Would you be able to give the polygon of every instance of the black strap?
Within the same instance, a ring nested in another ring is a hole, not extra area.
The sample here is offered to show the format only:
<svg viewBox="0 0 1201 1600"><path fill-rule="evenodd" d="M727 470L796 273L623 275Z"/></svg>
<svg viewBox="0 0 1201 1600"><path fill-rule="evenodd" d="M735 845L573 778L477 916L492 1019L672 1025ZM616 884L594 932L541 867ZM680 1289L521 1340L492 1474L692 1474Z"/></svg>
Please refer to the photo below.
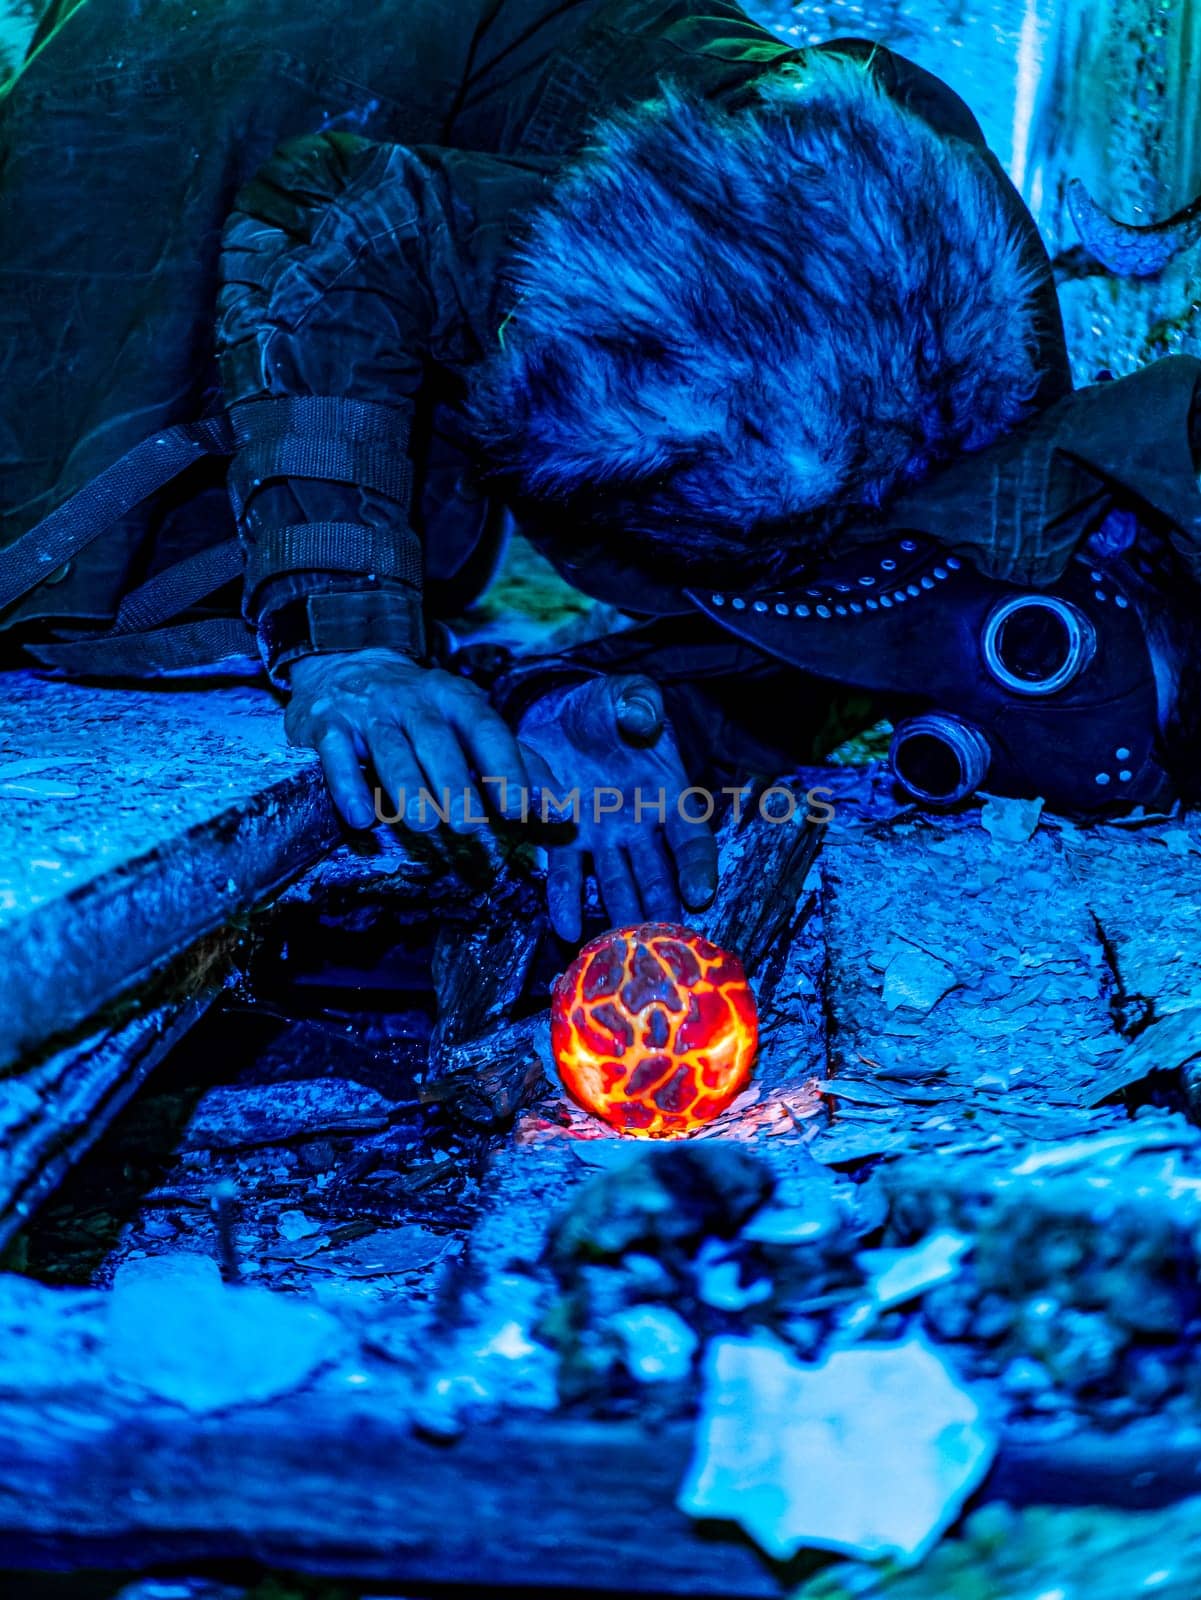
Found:
<svg viewBox="0 0 1201 1600"><path fill-rule="evenodd" d="M304 570L329 573L349 572L402 581L419 590L423 573L422 550L418 536L408 528L376 529L355 523L335 522L316 522L269 530L255 536L247 551L246 581L248 597L252 597L262 583L289 571Z"/></svg>
<svg viewBox="0 0 1201 1600"><path fill-rule="evenodd" d="M162 429L140 442L0 553L0 612L12 605L94 541L142 501L207 455L233 455L241 448L279 440L284 435L302 435L307 440L331 439L359 446L384 446L404 457L408 440L410 410L335 397L301 397L266 399L239 405L234 420L225 414ZM398 473L408 471L407 460L383 468L382 476L392 485Z"/></svg>
<svg viewBox="0 0 1201 1600"><path fill-rule="evenodd" d="M392 406L331 396L290 396L240 402L231 409L237 448L264 442L277 441L286 434L343 439L356 444L372 444L402 449L407 446L412 405Z"/></svg>
<svg viewBox="0 0 1201 1600"><path fill-rule="evenodd" d="M235 458L227 479L238 515L257 489L276 478L307 479L352 485L361 489L372 490L408 508L411 491L411 470L407 454L377 445L365 445L331 437L290 434L242 447Z"/></svg>
<svg viewBox="0 0 1201 1600"><path fill-rule="evenodd" d="M281 442L297 473L326 460L333 476L362 467L372 487L391 497L408 499L408 410L333 397L284 397L237 406L234 420L225 414L160 430L138 444L0 553L0 612L17 602L139 504L205 456L277 450ZM124 598L112 628L99 635L60 644L27 646L36 659L65 673L82 676L157 677L176 675L228 659L255 656L256 632L240 619L211 618L163 629L156 626L233 580L243 570L244 552L237 538L200 552L157 575ZM415 537L385 539L355 525L318 524L311 528L282 529L279 549L307 555L317 570L368 570L421 586L420 550Z"/></svg>
<svg viewBox="0 0 1201 1600"><path fill-rule="evenodd" d="M185 675L243 658L253 663L254 671L261 672L256 631L238 618L211 618L147 632L105 636L72 643L26 645L28 652L41 663L71 677L150 679Z"/></svg>
<svg viewBox="0 0 1201 1600"><path fill-rule="evenodd" d="M153 628L182 612L241 575L244 567L244 553L239 539L235 537L203 550L163 571L126 595L108 634L122 635Z"/></svg>
<svg viewBox="0 0 1201 1600"><path fill-rule="evenodd" d="M231 453L236 447L233 429L224 415L163 429L137 445L75 493L59 507L0 553L0 611L12 604L43 582L51 573L88 546L139 503L206 455Z"/></svg>
<svg viewBox="0 0 1201 1600"><path fill-rule="evenodd" d="M419 660L426 652L420 595L415 591L365 591L342 594L311 594L288 601L263 614L259 621L259 636L269 672L276 679L278 669L299 654L340 652L368 646L393 649Z"/></svg>

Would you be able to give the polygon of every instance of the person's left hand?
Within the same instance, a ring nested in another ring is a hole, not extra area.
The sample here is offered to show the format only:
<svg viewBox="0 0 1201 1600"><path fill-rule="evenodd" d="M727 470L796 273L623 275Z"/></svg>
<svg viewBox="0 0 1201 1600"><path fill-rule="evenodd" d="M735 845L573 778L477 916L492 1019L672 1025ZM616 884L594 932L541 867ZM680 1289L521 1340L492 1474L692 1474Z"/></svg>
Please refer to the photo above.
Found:
<svg viewBox="0 0 1201 1600"><path fill-rule="evenodd" d="M717 844L706 822L695 820L709 809L701 792L688 796L682 809L679 796L690 787L657 685L645 676L602 677L548 694L525 713L517 733L533 781L558 799L579 789L578 822L574 808L545 806L548 819L571 818L570 838L548 848L548 911L556 934L572 944L580 938L586 857L590 856L604 906L614 926L681 919L681 904L693 911L711 903L717 887Z"/></svg>

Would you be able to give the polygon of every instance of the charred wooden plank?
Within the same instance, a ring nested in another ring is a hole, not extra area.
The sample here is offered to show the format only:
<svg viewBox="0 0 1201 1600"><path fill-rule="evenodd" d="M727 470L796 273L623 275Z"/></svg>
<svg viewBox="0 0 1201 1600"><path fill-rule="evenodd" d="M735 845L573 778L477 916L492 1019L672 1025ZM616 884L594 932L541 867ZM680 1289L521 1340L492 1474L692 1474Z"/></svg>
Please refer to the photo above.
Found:
<svg viewBox="0 0 1201 1600"><path fill-rule="evenodd" d="M720 876L717 896L709 910L688 920L715 943L738 954L748 976L754 977L792 924L804 882L823 842L824 827L807 821L802 813L788 820L768 821L752 806L738 820L730 819L720 836Z"/></svg>
<svg viewBox="0 0 1201 1600"><path fill-rule="evenodd" d="M213 996L203 995L158 1006L118 1028L88 1035L78 1046L57 1052L20 1077L0 1084L0 1250L6 1247L79 1158L88 1151L161 1060L205 1012Z"/></svg>
<svg viewBox="0 0 1201 1600"><path fill-rule="evenodd" d="M461 1362L484 1343L465 1319L440 1351L412 1307L392 1302L380 1316L297 1309L292 1317L323 1319L327 1327L301 1364L281 1346L294 1376L271 1395L191 1406L161 1398L145 1368L140 1330L112 1310L116 1292L47 1290L24 1280L0 1278L0 1297L12 1335L0 1349L0 1566L18 1570L143 1569L154 1564L240 1560L349 1579L512 1587L526 1593L575 1587L633 1593L775 1596L801 1573L776 1570L729 1528L692 1522L675 1505L694 1448L691 1424L573 1418L500 1400L487 1415L432 1416L428 1404L442 1376L473 1375ZM988 1492L1010 1501L1161 1505L1198 1489L1198 1436L1175 1417L1144 1419L1117 1433L1088 1430L1065 1440L1059 1417L1046 1426L1006 1425ZM471 1249L503 1295L505 1271L538 1258L548 1214L588 1172L563 1148L510 1151ZM1195 1201L1188 1194L1171 1202L1181 1216L1195 1216ZM468 1289L474 1303L486 1299L488 1284L475 1278ZM253 1331L263 1324L259 1304L244 1314ZM217 1364L224 1331L219 1320L212 1337Z"/></svg>
<svg viewBox="0 0 1201 1600"><path fill-rule="evenodd" d="M535 897L536 885L509 877L498 882L483 901L475 903L469 921L460 916L440 929L434 951L433 974L439 1014L430 1048L431 1072L439 1077L445 1069L442 1056L453 1046L476 1039L507 1019L520 998L547 920Z"/></svg>
<svg viewBox="0 0 1201 1600"><path fill-rule="evenodd" d="M534 1102L546 1086L542 1052L549 1047L549 1016L545 1013L506 1024L479 1038L446 1047L440 1056L437 1073L425 1084L422 1099L448 1104L459 1118L475 1127L494 1128L508 1121L520 1110Z"/></svg>
<svg viewBox="0 0 1201 1600"><path fill-rule="evenodd" d="M71 1168L94 1145L156 1067L203 1016L236 972L243 941L239 932L229 931L207 938L173 964L147 990L138 1003L117 1006L70 1042L0 1079L0 1249L4 1249Z"/></svg>
<svg viewBox="0 0 1201 1600"><path fill-rule="evenodd" d="M159 1408L79 1426L77 1437L46 1436L43 1416L18 1405L0 1423L0 1565L20 1569L137 1569L160 1563L248 1559L273 1567L348 1578L513 1587L521 1594L573 1587L637 1593L778 1597L781 1579L737 1534L697 1528L674 1504L691 1452L691 1429L677 1426L653 1432L635 1423L566 1422L537 1415L503 1419L440 1443L414 1432L411 1419L349 1393L300 1397L215 1418L193 1419Z"/></svg>
<svg viewBox="0 0 1201 1600"><path fill-rule="evenodd" d="M5 974L6 1002L0 1013L0 1071L69 1035L117 998L128 993L199 939L254 906L330 847L340 832L314 757L284 744L277 706L268 694L248 689L213 689L198 694L85 688L14 672L5 677L5 729L0 774L0 968Z"/></svg>
<svg viewBox="0 0 1201 1600"><path fill-rule="evenodd" d="M352 1579L504 1586L528 1593L573 1587L635 1593L777 1597L788 1581L735 1532L723 1526L693 1524L674 1504L693 1449L691 1427L508 1416L439 1443L414 1430L412 1417L350 1393L297 1397L202 1420L152 1405L68 1421L19 1403L0 1412L0 1564L14 1570L139 1569L159 1564L247 1559L273 1567ZM1023 1429L1004 1441L986 1493L1010 1502L1161 1506L1198 1491L1198 1436L1147 1422L1114 1436L1062 1440Z"/></svg>
<svg viewBox="0 0 1201 1600"><path fill-rule="evenodd" d="M419 1306L393 1302L374 1321L355 1310L316 1309L261 1290L207 1290L187 1274L180 1284L151 1279L142 1299L165 1324L149 1332L150 1360L136 1313L115 1291L50 1290L22 1279L0 1277L0 1308L14 1335L0 1350L0 1569L144 1568L155 1563L250 1559L286 1569L369 1579L513 1586L520 1591L572 1586L658 1593L775 1595L778 1579L742 1538L699 1529L674 1506L692 1446L688 1424L653 1430L637 1422L595 1423L504 1403L477 1419L438 1411L439 1375L489 1376L480 1328L461 1322L458 1339L433 1343ZM276 1335L258 1363L270 1386L241 1399L242 1339L261 1340L265 1320ZM543 1348L529 1360L553 1372L553 1356ZM509 1382L512 1359L501 1359L493 1381ZM496 1308L497 1327L514 1314L506 1299ZM538 1242L503 1234L510 1251ZM203 1373L211 1358L216 1372L212 1394ZM544 1173L537 1155L522 1164Z"/></svg>
<svg viewBox="0 0 1201 1600"><path fill-rule="evenodd" d="M326 1078L273 1084L220 1086L202 1095L176 1147L183 1151L251 1149L262 1146L295 1144L302 1141L382 1131L411 1108L411 1103L392 1100L363 1085L346 1079Z"/></svg>
<svg viewBox="0 0 1201 1600"><path fill-rule="evenodd" d="M521 999L546 923L539 885L528 876L515 873L502 864L488 893L442 926L436 940L432 969L439 1016L430 1042L428 1071L422 1097L428 1101L448 1104L463 1121L483 1129L501 1125L534 1099L544 1079L534 1040L547 1027L546 1016L512 1023L509 1015Z"/></svg>
<svg viewBox="0 0 1201 1600"><path fill-rule="evenodd" d="M0 966L6 990L0 1012L0 1242L9 1237L230 979L247 941L235 921L322 854L338 837L337 825L312 756L286 748L274 699L261 691L225 688L193 693L92 689L13 672L4 678L5 720L0 746Z"/></svg>

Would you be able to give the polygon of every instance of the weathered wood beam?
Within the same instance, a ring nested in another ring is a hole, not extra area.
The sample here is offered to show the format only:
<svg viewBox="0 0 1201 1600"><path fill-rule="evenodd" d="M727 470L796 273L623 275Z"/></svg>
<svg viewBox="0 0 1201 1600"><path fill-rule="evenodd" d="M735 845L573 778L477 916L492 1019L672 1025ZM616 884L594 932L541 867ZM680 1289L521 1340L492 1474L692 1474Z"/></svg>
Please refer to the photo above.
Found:
<svg viewBox="0 0 1201 1600"><path fill-rule="evenodd" d="M219 1372L232 1316L247 1337L261 1328L271 1300L280 1307L271 1373L292 1360L295 1323L317 1317L320 1341L288 1391L254 1403L226 1397L223 1410L198 1413L164 1399L143 1384L146 1352L130 1313L113 1310L115 1293L52 1289L0 1276L0 1302L13 1331L0 1352L0 1570L142 1569L154 1564L247 1559L286 1569L366 1579L514 1586L517 1590L602 1587L634 1593L777 1595L778 1580L744 1539L699 1530L674 1504L691 1450L691 1427L565 1420L540 1410L513 1408L432 1428L429 1410L440 1372L476 1371L474 1356L429 1350L423 1375L420 1308L392 1303L375 1331L358 1313L306 1312L284 1295L237 1310L247 1290L228 1290L229 1311L204 1298L218 1322L208 1337ZM169 1376L208 1357L204 1335L193 1341L187 1285L154 1287L147 1303L185 1330L183 1353L172 1338ZM401 1365L380 1353L393 1347L407 1352ZM155 1350L164 1350L165 1334L149 1331Z"/></svg>
<svg viewBox="0 0 1201 1600"><path fill-rule="evenodd" d="M432 1103L447 1103L464 1122L480 1128L498 1127L535 1100L546 1084L540 1047L549 1048L549 1015L545 1011L527 1019L506 1023L479 1038L445 1047L438 1058L437 1069L423 1088L422 1098Z"/></svg>
<svg viewBox="0 0 1201 1600"><path fill-rule="evenodd" d="M12 672L0 680L0 1244L5 1244L227 983L247 942L236 921L325 851L338 835L314 759L285 745L277 706L265 692L225 688L193 693L89 689Z"/></svg>
<svg viewBox="0 0 1201 1600"><path fill-rule="evenodd" d="M206 1012L233 971L236 937L204 941L163 997L153 998L121 1020L87 1032L70 1046L48 1054L23 1071L0 1080L0 1251L6 1247L76 1162L92 1147L161 1061Z"/></svg>
<svg viewBox="0 0 1201 1600"><path fill-rule="evenodd" d="M196 693L85 688L14 672L0 680L4 722L0 742L0 969L6 983L0 1017L0 1070L22 1061L79 1028L205 935L253 907L331 846L339 832L314 757L285 746L278 709L266 692L229 687Z"/></svg>
<svg viewBox="0 0 1201 1600"><path fill-rule="evenodd" d="M6 1409L0 1479L0 1564L11 1569L137 1569L156 1564L248 1559L273 1567L355 1579L513 1587L520 1593L572 1588L687 1595L779 1596L781 1580L739 1536L699 1530L674 1504L691 1453L691 1428L678 1425L653 1432L636 1423L566 1422L533 1414L480 1426L449 1443L426 1439L386 1405L347 1394L308 1397L202 1421L154 1409L86 1426L69 1442L32 1407Z"/></svg>
<svg viewBox="0 0 1201 1600"><path fill-rule="evenodd" d="M442 1057L450 1048L483 1035L506 1020L521 997L536 950L547 923L539 890L531 881L504 874L491 886L488 895L447 922L438 933L433 956L433 978L439 1014L430 1045L431 1070L436 1076L443 1070Z"/></svg>
<svg viewBox="0 0 1201 1600"><path fill-rule="evenodd" d="M799 1575L780 1573L728 1527L694 1523L675 1507L694 1444L690 1423L579 1419L505 1402L503 1388L490 1410L453 1418L430 1408L440 1376L471 1375L482 1344L465 1314L452 1344L432 1349L417 1307L393 1301L374 1322L358 1312L312 1312L328 1323L305 1371L286 1392L254 1402L225 1398L223 1409L199 1413L156 1396L138 1326L113 1309L115 1292L57 1290L0 1277L10 1335L0 1349L0 1570L128 1569L246 1559L283 1569L371 1581L513 1587L523 1594L572 1588L683 1595L775 1596ZM1198 1430L1148 1416L1115 1434L1086 1428L1065 1439L1059 1418L1004 1427L997 1463L983 1493L1019 1504L1043 1501L1154 1506L1198 1491ZM506 1262L536 1258L549 1213L588 1174L563 1148L525 1148L503 1156L471 1253L501 1290ZM206 1336L223 1383L224 1311L216 1323L180 1360L203 1360ZM176 1285L149 1302L177 1321L189 1313ZM165 1335L152 1328L150 1371L161 1379ZM288 1329L271 1362L294 1360ZM257 1330L268 1307L257 1303L242 1315ZM489 1284L476 1279L468 1296L485 1305ZM1172 1202L1183 1218L1196 1210L1188 1195Z"/></svg>

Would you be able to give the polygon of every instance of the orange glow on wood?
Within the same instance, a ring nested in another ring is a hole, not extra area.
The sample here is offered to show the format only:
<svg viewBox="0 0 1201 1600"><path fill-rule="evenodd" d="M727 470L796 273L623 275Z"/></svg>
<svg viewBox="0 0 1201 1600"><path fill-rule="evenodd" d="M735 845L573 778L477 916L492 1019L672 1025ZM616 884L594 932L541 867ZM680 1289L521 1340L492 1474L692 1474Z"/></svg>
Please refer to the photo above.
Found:
<svg viewBox="0 0 1201 1600"><path fill-rule="evenodd" d="M551 1010L553 1051L564 1085L583 1107L622 1132L646 1137L679 1135L709 1123L728 1107L747 1082L757 1049L758 1025L755 1003L739 960L681 925L646 924L608 933L588 943L554 987Z"/></svg>

